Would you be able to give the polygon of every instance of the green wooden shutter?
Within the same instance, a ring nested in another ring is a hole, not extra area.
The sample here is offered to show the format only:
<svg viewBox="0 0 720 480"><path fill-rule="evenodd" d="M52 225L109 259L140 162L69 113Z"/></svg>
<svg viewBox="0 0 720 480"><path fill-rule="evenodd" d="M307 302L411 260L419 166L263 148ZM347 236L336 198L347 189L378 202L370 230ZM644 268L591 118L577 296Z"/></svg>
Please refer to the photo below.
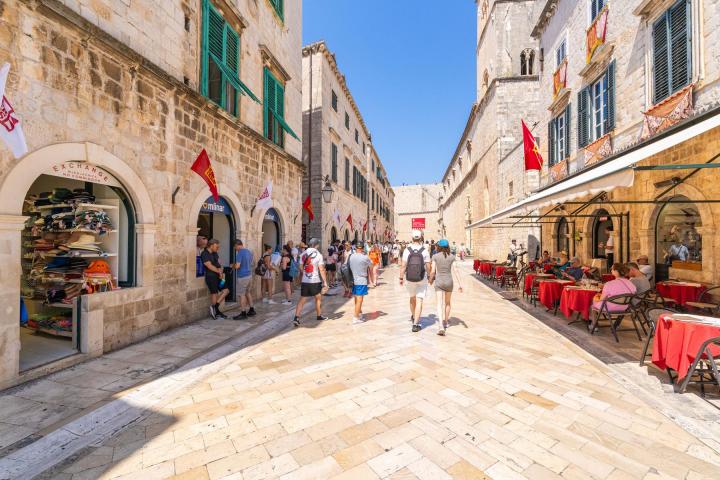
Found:
<svg viewBox="0 0 720 480"><path fill-rule="evenodd" d="M690 2L686 0L682 0L669 10L668 14L669 28L670 52L670 75L671 79L670 86L672 93L689 84L691 79L691 51Z"/></svg>
<svg viewBox="0 0 720 480"><path fill-rule="evenodd" d="M615 59L609 65L606 72L606 86L608 94L607 101L607 112L605 133L612 131L615 127Z"/></svg>
<svg viewBox="0 0 720 480"><path fill-rule="evenodd" d="M332 179L336 184L338 180L337 169L338 171L338 150L336 144L332 143L331 151L332 167Z"/></svg>
<svg viewBox="0 0 720 480"><path fill-rule="evenodd" d="M224 40L225 22L223 18L208 1L208 50L220 60L224 60Z"/></svg>
<svg viewBox="0 0 720 480"><path fill-rule="evenodd" d="M226 34L225 63L230 70L237 75L239 71L239 36L230 26L226 24Z"/></svg>
<svg viewBox="0 0 720 480"><path fill-rule="evenodd" d="M570 132L571 110L571 106L568 102L564 113L565 117L565 157L569 157L571 152L570 145L570 141L571 137Z"/></svg>
<svg viewBox="0 0 720 480"><path fill-rule="evenodd" d="M589 134L589 117L590 113L589 104L589 92L587 87L578 92L578 124L577 128L578 132L578 148L582 148L588 144Z"/></svg>
<svg viewBox="0 0 720 480"><path fill-rule="evenodd" d="M556 149L555 140L555 119L552 119L548 124L548 158L549 166L553 166L555 163L555 153Z"/></svg>
<svg viewBox="0 0 720 480"><path fill-rule="evenodd" d="M653 70L654 92L654 103L657 103L668 96L670 91L669 81L670 77L669 49L668 34L668 20L665 14L657 20L653 26Z"/></svg>
<svg viewBox="0 0 720 480"><path fill-rule="evenodd" d="M275 97L275 84L274 80L266 68L264 71L264 136L273 140L270 136L270 132L272 131L271 125L272 119L272 110L274 109L276 100Z"/></svg>

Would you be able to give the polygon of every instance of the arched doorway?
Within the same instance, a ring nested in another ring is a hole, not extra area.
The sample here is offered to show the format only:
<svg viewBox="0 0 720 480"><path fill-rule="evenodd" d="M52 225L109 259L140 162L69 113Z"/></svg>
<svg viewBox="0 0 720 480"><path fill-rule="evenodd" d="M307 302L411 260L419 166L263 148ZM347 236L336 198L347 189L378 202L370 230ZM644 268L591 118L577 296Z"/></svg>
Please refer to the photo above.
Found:
<svg viewBox="0 0 720 480"><path fill-rule="evenodd" d="M345 230L344 235L344 241L346 242L350 241L349 230Z"/></svg>
<svg viewBox="0 0 720 480"><path fill-rule="evenodd" d="M689 202L687 197L680 195L672 198L673 203L667 203L663 205L657 217L655 227L656 249L656 256L655 261L656 267L655 280L666 280L669 276L669 267L697 269L702 265L702 236L700 232L702 228L702 220L699 210L695 204ZM689 203L675 203L681 201Z"/></svg>
<svg viewBox="0 0 720 480"><path fill-rule="evenodd" d="M137 266L136 217L135 208L125 187L106 170L83 162L69 161L60 164L37 177L30 186L24 197L23 213L28 219L22 232L22 247L20 261L21 308L19 337L20 341L19 370L23 371L62 359L81 350L83 331L79 328L81 315L79 301L82 296L135 287Z"/></svg>
<svg viewBox="0 0 720 480"><path fill-rule="evenodd" d="M596 212L593 220L592 233L592 250L593 258L606 258L605 251L605 245L607 244L609 237L607 230L609 227L612 231L613 225L613 221L606 209L601 209Z"/></svg>
<svg viewBox="0 0 720 480"><path fill-rule="evenodd" d="M264 216L262 226L262 243L272 246L274 252L280 252L282 233L282 227L280 217L278 213L273 207L267 210Z"/></svg>
<svg viewBox="0 0 720 480"><path fill-rule="evenodd" d="M360 237L359 233L360 232L356 231L354 233L354 241L357 242L359 241Z"/></svg>
<svg viewBox="0 0 720 480"><path fill-rule="evenodd" d="M336 228L333 226L332 228L331 226L330 237L331 244L334 244L337 239L338 241L338 236Z"/></svg>
<svg viewBox="0 0 720 480"><path fill-rule="evenodd" d="M570 240L569 236L570 234L569 223L565 217L559 219L556 226L556 251L558 252L565 251L569 255L571 254L570 249Z"/></svg>
<svg viewBox="0 0 720 480"><path fill-rule="evenodd" d="M197 221L198 233L198 240L214 238L220 241L219 257L221 265L230 265L233 261L233 242L236 237L236 222L234 214L229 203L224 197L220 197L217 203L212 196L207 198L201 206ZM196 276L202 276L202 265L198 264ZM198 247L201 247L199 240Z"/></svg>

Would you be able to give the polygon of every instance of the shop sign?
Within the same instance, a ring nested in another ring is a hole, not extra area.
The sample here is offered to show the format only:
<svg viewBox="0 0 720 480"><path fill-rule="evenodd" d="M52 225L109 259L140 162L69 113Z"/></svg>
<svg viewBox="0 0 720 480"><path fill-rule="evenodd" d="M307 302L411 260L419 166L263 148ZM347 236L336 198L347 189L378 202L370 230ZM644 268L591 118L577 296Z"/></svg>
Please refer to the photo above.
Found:
<svg viewBox="0 0 720 480"><path fill-rule="evenodd" d="M426 228L426 225L425 218L412 218L411 221L411 228L413 229L417 229L422 230Z"/></svg>
<svg viewBox="0 0 720 480"><path fill-rule="evenodd" d="M121 186L110 173L99 167L86 162L70 161L51 166L49 171L43 172L49 175L87 182L112 186L119 187Z"/></svg>
<svg viewBox="0 0 720 480"><path fill-rule="evenodd" d="M201 212L208 213L216 213L224 215L231 215L231 210L228 204L222 197L216 202L212 196L211 196L203 203L201 208Z"/></svg>
<svg viewBox="0 0 720 480"><path fill-rule="evenodd" d="M270 208L266 213L264 217L264 220L271 221L277 223L279 223L279 217L277 213L274 209Z"/></svg>

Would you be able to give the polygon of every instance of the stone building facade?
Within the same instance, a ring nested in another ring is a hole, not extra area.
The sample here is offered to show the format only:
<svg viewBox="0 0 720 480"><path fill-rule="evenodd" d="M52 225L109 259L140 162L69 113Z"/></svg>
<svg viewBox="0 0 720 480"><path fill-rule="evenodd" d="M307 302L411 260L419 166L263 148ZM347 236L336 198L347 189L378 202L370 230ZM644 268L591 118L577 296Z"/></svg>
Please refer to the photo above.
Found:
<svg viewBox="0 0 720 480"><path fill-rule="evenodd" d="M4 146L0 150L0 297L6 306L0 319L0 389L140 340L207 315L208 291L196 267L196 240L202 219L224 225L222 257L230 257L229 242L238 237L257 254L269 221L275 224L278 242L301 237L301 223L293 220L301 210L301 143L290 134L301 136L301 0L269 1L206 0L201 1L15 0L0 2L0 58L11 64L6 94L22 122L30 153L16 160ZM24 258L38 258L26 250L33 245L28 223L39 217L29 211L28 194L41 186L51 191L55 186L113 193L120 199L108 207L124 213L103 245L114 243L113 235L119 236L119 251L104 259L120 270L110 272L123 287L79 297L72 306L72 339L67 347L72 354L40 366L27 359L25 327L20 327L19 299L26 286ZM204 147L209 154L222 202L212 203L207 185L188 169ZM259 211L253 208L269 179L273 182L272 211ZM268 78L276 94L269 109ZM74 168L86 171L74 176L63 173ZM90 171L103 185L84 175ZM212 216L223 210L223 218Z"/></svg>
<svg viewBox="0 0 720 480"><path fill-rule="evenodd" d="M392 187L395 192L395 226L397 238L402 241L410 241L413 228L413 220L419 221L426 226L421 228L427 240L438 240L445 235L440 219L440 201L442 189L441 184L420 184L416 185L405 185Z"/></svg>
<svg viewBox="0 0 720 480"><path fill-rule="evenodd" d="M323 41L306 46L303 51L303 156L309 163L303 183L303 199L310 197L315 219L310 223L307 213L302 214L306 238L319 237L325 247L335 239L370 239L376 241L389 239L394 229L394 192L388 180L386 171L372 143L372 138L359 109L347 85L346 79L339 69L334 55ZM322 188L330 187L334 191L330 204L323 201ZM352 224L346 220L352 218Z"/></svg>
<svg viewBox="0 0 720 480"><path fill-rule="evenodd" d="M506 207L529 193L537 183L537 177L524 172L521 119L537 134L538 73L541 65L537 41L530 37L535 1L490 1L486 0L477 2L478 29L476 54L477 80L477 101L471 108L465 128L442 178L442 197L440 202L441 222L448 238L468 245L475 256L491 259L504 258L512 238L532 249L538 244L535 229L519 229L501 228L466 230L468 225Z"/></svg>
<svg viewBox="0 0 720 480"><path fill-rule="evenodd" d="M566 0L538 1L533 33L546 57L540 77L537 117L543 127L541 146L548 161L541 175L540 196L556 190L560 192L514 213L545 216L541 222L543 248L554 252L564 247L587 263L605 263L603 227L611 225L615 246L614 261L628 261L647 254L659 280L670 276L717 284L720 248L715 231L719 210L714 200L720 199L716 169L684 166L716 162L720 147L720 33L716 26L720 0L670 0L619 2L577 2ZM672 244L684 244L689 252L681 258L671 258ZM622 161L639 168L633 170L615 168ZM558 135L558 121L562 117L566 135ZM578 183L585 178L595 183Z"/></svg>

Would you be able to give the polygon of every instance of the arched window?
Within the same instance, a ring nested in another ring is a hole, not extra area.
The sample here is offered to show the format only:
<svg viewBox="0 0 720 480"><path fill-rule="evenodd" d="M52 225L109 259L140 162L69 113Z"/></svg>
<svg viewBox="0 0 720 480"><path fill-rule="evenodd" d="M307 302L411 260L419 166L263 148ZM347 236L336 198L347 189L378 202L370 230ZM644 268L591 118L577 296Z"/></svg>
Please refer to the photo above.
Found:
<svg viewBox="0 0 720 480"><path fill-rule="evenodd" d="M695 204L689 202L687 197L683 196L672 197L673 203L666 203L662 208L657 218L656 227L656 280L663 280L668 278L668 267L681 268L688 263L702 264L702 237L698 229L702 228L702 220L698 209ZM677 203L682 201L687 203Z"/></svg>
<svg viewBox="0 0 720 480"><path fill-rule="evenodd" d="M530 49L526 49L521 52L520 59L521 67L520 72L522 76L529 75L533 75L534 65L534 59L535 55L534 50Z"/></svg>
<svg viewBox="0 0 720 480"><path fill-rule="evenodd" d="M606 258L605 251L605 246L610 236L607 231L608 228L613 229L613 224L612 219L607 211L601 208L595 215L593 222L592 236L593 244L593 258Z"/></svg>
<svg viewBox="0 0 720 480"><path fill-rule="evenodd" d="M563 217L564 218L560 218L557 224L556 237L556 252L564 251L570 256L570 240L569 236L570 232L569 225L567 219Z"/></svg>

